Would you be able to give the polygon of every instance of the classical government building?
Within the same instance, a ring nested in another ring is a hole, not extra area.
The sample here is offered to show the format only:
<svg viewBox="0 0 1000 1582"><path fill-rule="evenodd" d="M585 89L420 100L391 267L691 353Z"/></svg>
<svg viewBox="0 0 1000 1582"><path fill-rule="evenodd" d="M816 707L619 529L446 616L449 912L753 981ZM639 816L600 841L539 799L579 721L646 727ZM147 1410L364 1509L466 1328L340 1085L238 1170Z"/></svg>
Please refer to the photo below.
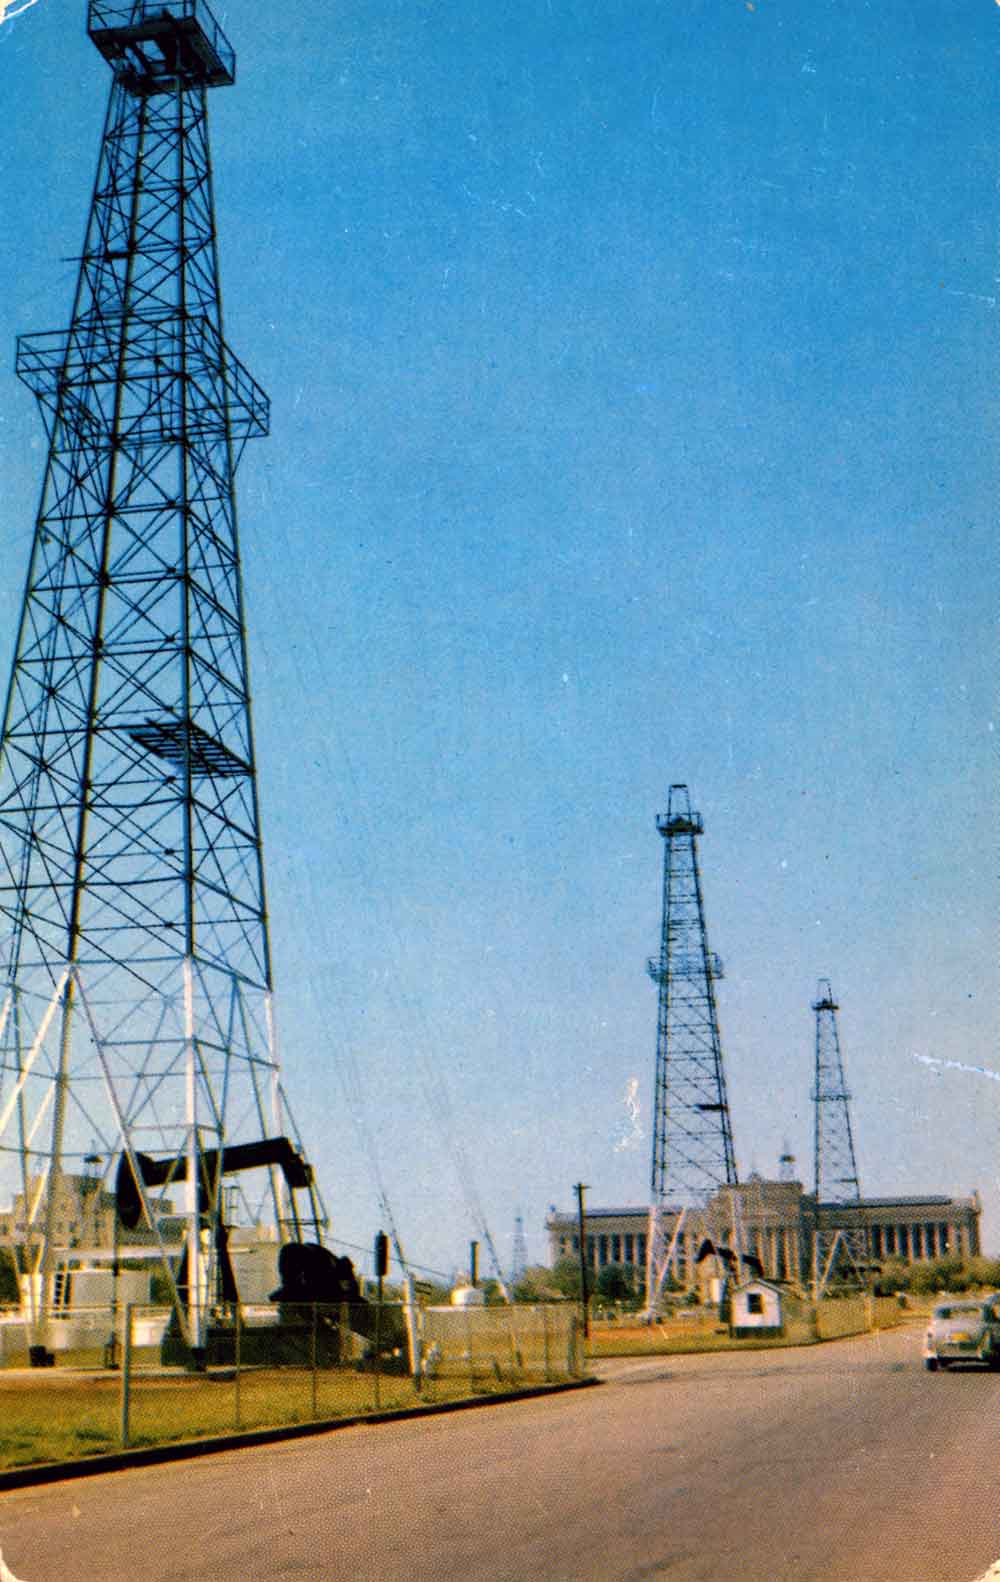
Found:
<svg viewBox="0 0 1000 1582"><path fill-rule="evenodd" d="M115 1195L91 1176L65 1173L60 1176L55 1197L52 1226L54 1242L60 1248L111 1246L114 1233ZM0 1246L15 1247L23 1245L32 1236L37 1242L46 1212L45 1183L41 1177L33 1177L27 1198L23 1192L16 1195L11 1209L0 1212Z"/></svg>
<svg viewBox="0 0 1000 1582"><path fill-rule="evenodd" d="M895 1258L909 1264L944 1256L971 1257L980 1253L979 1224L981 1205L977 1192L967 1199L933 1195L863 1199L858 1207L819 1203L818 1220L821 1231L867 1229L874 1262ZM752 1174L744 1184L718 1192L705 1216L713 1225L723 1227L718 1239L732 1240L731 1226L741 1225L744 1252L757 1258L765 1278L803 1283L810 1278L816 1211L815 1198L796 1181L768 1181ZM649 1208L588 1209L586 1215L586 1257L595 1272L612 1263L631 1264L643 1271L646 1265ZM546 1221L550 1263L579 1253L579 1226L575 1214L561 1214L553 1207ZM704 1224L693 1221L682 1228L681 1243L687 1277L693 1284L697 1256L705 1234Z"/></svg>

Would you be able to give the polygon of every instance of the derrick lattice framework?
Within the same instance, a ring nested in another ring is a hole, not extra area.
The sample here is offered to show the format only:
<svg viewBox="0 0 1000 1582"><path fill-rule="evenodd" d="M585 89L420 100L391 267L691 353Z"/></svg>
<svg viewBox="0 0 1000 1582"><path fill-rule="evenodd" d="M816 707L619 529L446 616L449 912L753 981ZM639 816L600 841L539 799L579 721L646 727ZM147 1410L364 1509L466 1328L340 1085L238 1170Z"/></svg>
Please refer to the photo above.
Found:
<svg viewBox="0 0 1000 1582"><path fill-rule="evenodd" d="M667 814L658 818L657 827L664 840L662 931L659 956L648 961L647 971L659 988L647 1291L652 1308L668 1273L691 1279L690 1249L704 1236L727 1243L733 1239L732 1202L727 1209L724 1189L738 1182L714 984L722 977L721 960L709 949L698 858L697 838L703 833L702 817L691 809L687 786L670 786Z"/></svg>
<svg viewBox="0 0 1000 1582"><path fill-rule="evenodd" d="M35 1323L47 1319L63 1228L54 1222L57 1179L98 1155L107 1170L119 1149L174 1155L178 1167L162 1193L187 1214L189 1322L198 1296L211 1295L204 1176L197 1163L207 1150L282 1129L270 999L271 976L233 477L245 440L268 432L268 401L223 340L208 127L208 89L234 82L234 54L201 0L91 1L87 33L114 73L69 330L23 336L16 370L39 400L49 448L0 747L0 972L0 1187L23 1191L28 1208L25 1247ZM261 1188L279 1222L289 1211L274 1170ZM140 1184L145 1224L155 1229L160 1216L151 1190Z"/></svg>
<svg viewBox="0 0 1000 1582"><path fill-rule="evenodd" d="M862 1217L861 1195L850 1114L850 1098L845 1079L837 1017L839 1007L834 998L830 981L822 978L812 1008L815 1014L814 1150L814 1190L815 1212L813 1255L813 1283L816 1293L821 1295L832 1278L863 1285L869 1260L868 1232ZM856 1209L847 1224L828 1224L824 1208Z"/></svg>

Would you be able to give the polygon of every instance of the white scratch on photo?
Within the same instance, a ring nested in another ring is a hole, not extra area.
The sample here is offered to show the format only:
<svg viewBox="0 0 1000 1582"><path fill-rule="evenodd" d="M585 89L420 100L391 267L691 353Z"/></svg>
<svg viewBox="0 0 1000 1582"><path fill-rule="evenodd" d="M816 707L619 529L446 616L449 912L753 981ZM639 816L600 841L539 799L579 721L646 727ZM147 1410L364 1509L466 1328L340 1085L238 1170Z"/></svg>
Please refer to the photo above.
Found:
<svg viewBox="0 0 1000 1582"><path fill-rule="evenodd" d="M15 4L15 0L0 0L0 24L18 16L35 4L38 0L25 0L15 11L10 8ZM0 1582L5 1582L4 1571L0 1571Z"/></svg>
<svg viewBox="0 0 1000 1582"><path fill-rule="evenodd" d="M988 1068L971 1065L953 1060L927 1056L915 1052L912 1058L927 1065L941 1069L951 1069L984 1076L994 1080L1000 1081L1000 1072Z"/></svg>
<svg viewBox="0 0 1000 1582"><path fill-rule="evenodd" d="M629 1079L624 1096L624 1101L628 1122L628 1129L624 1131L614 1146L614 1152L626 1151L634 1147L644 1139L640 1121L641 1106L638 1098L639 1080L633 1077Z"/></svg>

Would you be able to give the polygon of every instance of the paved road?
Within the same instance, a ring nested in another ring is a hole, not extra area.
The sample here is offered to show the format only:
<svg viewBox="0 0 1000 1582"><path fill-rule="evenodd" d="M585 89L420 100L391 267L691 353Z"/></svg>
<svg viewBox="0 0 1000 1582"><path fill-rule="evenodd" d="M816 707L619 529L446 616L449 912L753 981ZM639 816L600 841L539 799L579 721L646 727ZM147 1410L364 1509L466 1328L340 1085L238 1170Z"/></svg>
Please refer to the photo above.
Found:
<svg viewBox="0 0 1000 1582"><path fill-rule="evenodd" d="M968 1371L926 1376L920 1365L918 1330L810 1349L607 1363L605 1388L415 1422L351 1429L312 1439L8 1494L0 1498L0 1544L4 1559L21 1582L364 1582L526 1582L651 1582L974 1582L1000 1555L1000 1376Z"/></svg>

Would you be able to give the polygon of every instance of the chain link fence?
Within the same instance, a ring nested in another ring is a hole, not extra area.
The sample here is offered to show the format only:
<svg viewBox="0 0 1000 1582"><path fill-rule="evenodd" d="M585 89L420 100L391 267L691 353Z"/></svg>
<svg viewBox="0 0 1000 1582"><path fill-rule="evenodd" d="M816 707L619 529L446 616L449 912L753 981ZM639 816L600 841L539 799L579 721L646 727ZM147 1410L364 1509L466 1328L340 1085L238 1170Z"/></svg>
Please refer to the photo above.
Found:
<svg viewBox="0 0 1000 1582"><path fill-rule="evenodd" d="M370 1302L363 1306L283 1304L231 1312L186 1313L182 1322L171 1308L129 1303L112 1316L106 1310L80 1311L46 1325L43 1352L52 1365L14 1373L29 1364L28 1336L22 1322L0 1320L5 1371L0 1371L0 1410L7 1428L0 1440L0 1465L67 1459L91 1453L395 1411L580 1378L584 1370L578 1317L572 1306L441 1308Z"/></svg>

